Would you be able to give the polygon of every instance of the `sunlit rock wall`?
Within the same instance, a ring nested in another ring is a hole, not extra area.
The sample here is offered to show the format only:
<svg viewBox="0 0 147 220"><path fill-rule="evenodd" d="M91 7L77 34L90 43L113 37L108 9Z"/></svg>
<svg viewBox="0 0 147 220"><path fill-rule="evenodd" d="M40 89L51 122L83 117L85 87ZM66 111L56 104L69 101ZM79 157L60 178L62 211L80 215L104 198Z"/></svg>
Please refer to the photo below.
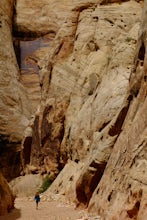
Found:
<svg viewBox="0 0 147 220"><path fill-rule="evenodd" d="M65 195L79 206L89 207L89 211L99 212L104 219L121 219L143 218L145 212L142 211L146 204L144 197L146 190L144 180L145 175L142 167L141 183L136 178L139 168L146 161L144 150L146 145L145 137L146 133L146 80L145 53L146 43L145 21L141 27L142 15L143 1L120 1L88 0L76 1L38 0L33 4L27 0L16 0L15 12L13 28L18 36L38 38L48 36L50 42L48 46L35 52L35 57L38 68L39 83L41 91L41 101L33 117L24 133L22 144L22 165L25 173L48 173L53 180L60 173L47 195L51 192ZM131 161L137 160L136 155L143 159L139 160L138 165ZM70 172L65 172L69 166ZM29 74L27 80L29 81Z"/></svg>
<svg viewBox="0 0 147 220"><path fill-rule="evenodd" d="M126 219L139 219L144 220L146 219L147 211L146 207L147 205L147 176L146 172L147 166L147 97L147 76L146 43L147 29L146 25L147 17L147 3L145 0L143 18L136 52L134 68L131 75L130 80L128 95L131 94L133 97L127 116L124 123L123 130L118 138L111 155L102 179L102 180L96 189L90 201L89 210L94 210L100 213L106 219L116 219L121 220Z"/></svg>
<svg viewBox="0 0 147 220"><path fill-rule="evenodd" d="M20 145L23 135L24 130L28 125L31 113L31 105L27 97L25 90L19 81L19 70L14 51L12 37L12 28L13 6L14 1L7 1L5 0L0 2L0 97L1 95L0 104L0 168L4 175L9 179L13 177L18 175L20 171Z"/></svg>
<svg viewBox="0 0 147 220"><path fill-rule="evenodd" d="M111 153L115 142L121 131L131 100L131 96L125 101L130 76L134 62L135 50L138 38L138 33L140 25L142 8L142 4L135 1L131 1L107 4L102 1L83 1L79 3L78 1L66 1L56 4L56 1L50 1L49 5L45 0L41 2L39 1L32 6L26 1L18 0L16 9L15 27L19 33L36 33L37 35L52 34L52 40L48 48L38 62L40 69L39 74L42 87L42 103L36 114L35 122L29 128L34 130L32 140L29 145L30 151L30 160L24 161L25 165L28 161L39 169L57 173L64 165L68 159L78 162L85 159L89 154L86 167L93 163L102 164L100 178ZM40 19L34 20L29 26L27 18L28 14ZM45 26L41 25L44 19ZM24 152L27 146L24 143ZM38 28L40 23L41 29ZM87 200L82 202L88 203Z"/></svg>

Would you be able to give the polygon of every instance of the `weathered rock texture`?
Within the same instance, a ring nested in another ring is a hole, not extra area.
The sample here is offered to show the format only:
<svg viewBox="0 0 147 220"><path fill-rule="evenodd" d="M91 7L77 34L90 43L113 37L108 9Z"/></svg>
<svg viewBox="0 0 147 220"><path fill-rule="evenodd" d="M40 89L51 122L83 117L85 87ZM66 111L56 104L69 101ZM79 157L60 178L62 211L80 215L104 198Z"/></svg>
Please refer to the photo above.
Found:
<svg viewBox="0 0 147 220"><path fill-rule="evenodd" d="M14 208L14 197L11 192L6 180L2 175L0 172L0 215L3 215L7 213L7 212L11 212L9 211Z"/></svg>
<svg viewBox="0 0 147 220"><path fill-rule="evenodd" d="M32 6L26 1L17 1L15 24L18 33L34 32L36 27L36 35L46 34L45 29L50 33L53 28L52 22L56 22L55 36L50 45L48 50L39 62L40 66L40 78L42 85L42 104L40 108L40 115L38 112L34 124L34 131L31 149L31 162L40 166L44 164L43 159L39 156L42 151L46 152L46 156L58 162L55 166L64 166L68 158L77 161L84 159L90 151L96 150L100 161L105 164L109 157L113 146L118 135L120 134L122 125L130 103L130 99L124 103L125 95L131 71L138 34L141 12L141 5L133 1L122 4L116 4L99 6L100 1L85 1L78 3L77 1L71 2L60 3L56 7L57 18L54 19L55 15L50 16L50 11L55 14L54 6L57 1L53 1L45 7L46 1L38 2ZM44 18L46 27L42 27L39 34L36 24L34 20L29 27L26 18L32 12L36 13L34 16L40 17L40 23ZM42 8L42 15L38 8ZM47 169L52 169L50 164ZM67 13L63 15L65 8ZM48 10L43 13L47 6ZM48 17L52 18L49 21Z"/></svg>
<svg viewBox="0 0 147 220"><path fill-rule="evenodd" d="M22 144L22 164L24 173L50 173L52 179L56 179L46 196L55 193L66 196L72 201L76 201L77 206L83 206L94 212L99 212L103 219L145 219L146 213L146 175L145 171L146 163L145 153L146 147L146 79L146 10L142 17L143 1L99 0L85 0L77 1L37 0L33 3L27 0L17 0L13 29L16 37L32 38L47 37L51 40L47 47L36 51L34 55L38 68L38 74L40 82L41 96L41 102L37 110L24 133ZM26 79L29 81L29 74ZM144 7L146 9L146 1Z"/></svg>
<svg viewBox="0 0 147 220"><path fill-rule="evenodd" d="M147 2L145 2L143 17L143 24L142 24L137 47L137 53L136 53L134 70L131 75L130 79L129 90L130 94L127 94L133 96L127 116L124 123L123 130L119 136L113 150L106 168L102 179L100 183L96 189L90 201L89 209L96 210L104 216L104 219L140 219L145 220L147 213L147 186L146 188L147 180L146 170L147 166L147 95L147 72L146 49L146 41L147 31L146 27L147 15Z"/></svg>
<svg viewBox="0 0 147 220"><path fill-rule="evenodd" d="M19 70L14 51L13 47L12 36L12 27L13 5L13 1L9 0L5 0L0 2L0 98L1 96L0 103L0 168L6 178L10 180L12 177L17 176L20 172L20 145L23 135L24 130L28 125L31 113L31 108L29 104L28 105L29 101L27 97L26 92L22 85L19 81Z"/></svg>

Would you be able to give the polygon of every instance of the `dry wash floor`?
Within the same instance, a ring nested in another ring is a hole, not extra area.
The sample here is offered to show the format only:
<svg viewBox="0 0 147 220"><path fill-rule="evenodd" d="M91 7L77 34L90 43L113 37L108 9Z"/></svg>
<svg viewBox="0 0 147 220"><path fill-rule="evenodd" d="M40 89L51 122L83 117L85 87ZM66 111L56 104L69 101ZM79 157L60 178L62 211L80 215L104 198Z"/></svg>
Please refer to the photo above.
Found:
<svg viewBox="0 0 147 220"><path fill-rule="evenodd" d="M27 199L17 198L15 202L15 208L12 212L7 215L0 217L0 220L47 220L91 220L95 219L99 220L101 219L97 216L93 217L89 215L86 211L81 210L77 210L71 205L61 203L54 201L49 202L45 201L42 201L40 202L38 210L36 210L34 201L27 201Z"/></svg>

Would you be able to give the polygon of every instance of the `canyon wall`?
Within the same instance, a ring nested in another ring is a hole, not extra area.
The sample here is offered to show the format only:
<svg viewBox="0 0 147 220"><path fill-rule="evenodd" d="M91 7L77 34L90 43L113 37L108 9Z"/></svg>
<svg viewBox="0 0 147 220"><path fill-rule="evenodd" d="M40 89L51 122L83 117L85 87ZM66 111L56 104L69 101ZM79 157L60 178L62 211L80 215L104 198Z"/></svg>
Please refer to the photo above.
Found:
<svg viewBox="0 0 147 220"><path fill-rule="evenodd" d="M13 196L11 191L10 190L10 189L6 180L0 172L0 216L6 214L6 213L12 211L10 210L14 208L14 196Z"/></svg>
<svg viewBox="0 0 147 220"><path fill-rule="evenodd" d="M19 70L15 55L13 46L12 29L13 7L13 1L9 0L5 0L0 2L0 97L1 95L0 104L0 155L1 153L0 166L1 171L5 176L9 180L16 176L20 174L20 154L21 142L23 135L24 129L28 126L31 115L31 105L27 97L27 93L24 88L20 82Z"/></svg>
<svg viewBox="0 0 147 220"><path fill-rule="evenodd" d="M131 101L131 96L124 102L126 95L129 79L134 61L134 56L140 24L142 8L142 4L135 1L128 1L122 4L116 3L108 4L104 1L68 1L60 2L52 1L48 5L46 0L32 5L27 1L18 0L16 7L16 14L14 26L17 34L21 34L36 33L36 37L41 36L53 36L49 45L45 50L38 50L36 56L41 57L38 61L40 82L41 82L42 98L40 108L36 113L33 129L33 135L24 139L24 153L29 148L28 156L24 160L24 166L30 160L31 164L41 169L56 173L60 171L66 163L68 159L78 162L84 160L86 156L91 154L91 159L90 163L95 159L91 152L96 151L97 159L104 164L103 170L106 164L117 138L121 131L122 125ZM27 16L31 14L32 18L31 26L28 22ZM30 141L28 146L27 141L29 137ZM31 131L32 125L29 126ZM42 25L43 21L45 25Z"/></svg>
<svg viewBox="0 0 147 220"><path fill-rule="evenodd" d="M6 113L9 118L9 122L3 130L8 134L1 148L7 146L7 140L11 146L20 148L20 141L22 150L17 163L23 167L23 174L34 173L49 174L54 183L44 195L46 197L57 195L64 196L78 205L86 208L90 211L99 213L104 220L139 219L145 220L146 212L146 159L145 155L146 149L146 114L146 32L146 2L132 0L128 1L112 0L65 0L61 1L55 0L37 0L33 3L27 0L17 0L14 5L13 28L13 34L11 30L11 21L6 32L9 37L14 36L14 48L12 48L12 40L8 38L10 42L9 53L15 62L11 65L11 59L3 52L9 65L2 65L3 74L9 73L9 79L17 85L1 90L8 92L17 99L16 105L18 109L14 111L14 106L6 102L5 110L2 116L3 120L7 120ZM27 55L24 63L35 64L34 70L24 70L19 58L21 51L17 52L21 45L30 42L33 46L36 42L41 42L43 38L47 43L41 45ZM14 119L17 126L11 130ZM17 94L10 90L17 89ZM13 109L13 120L10 113ZM34 113L32 119L30 112ZM145 11L142 16L143 6ZM13 67L14 71L8 69ZM16 60L14 49L17 56Z"/></svg>
<svg viewBox="0 0 147 220"><path fill-rule="evenodd" d="M147 28L146 30L147 13L147 2L145 2L145 6L143 16L143 21L142 23L138 41L135 59L134 68L130 77L129 83L128 96L132 95L132 98L128 112L123 125L123 129L117 140L115 144L109 160L106 167L104 174L99 184L96 188L93 194L89 204L89 210L97 211L100 214L106 219L119 219L117 220L138 219L145 220L147 213L147 186L146 188L147 180L147 176L146 172L147 164L147 98L147 77L146 42Z"/></svg>

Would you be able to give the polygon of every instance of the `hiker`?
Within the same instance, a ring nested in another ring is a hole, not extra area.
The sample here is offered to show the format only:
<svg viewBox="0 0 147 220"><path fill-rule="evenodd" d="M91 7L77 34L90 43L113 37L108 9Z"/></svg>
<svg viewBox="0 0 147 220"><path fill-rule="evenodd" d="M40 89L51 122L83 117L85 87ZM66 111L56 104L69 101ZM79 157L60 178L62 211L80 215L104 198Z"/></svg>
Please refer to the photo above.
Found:
<svg viewBox="0 0 147 220"><path fill-rule="evenodd" d="M38 192L37 192L34 197L34 199L36 202L36 209L38 209L38 204L40 201L40 197Z"/></svg>

